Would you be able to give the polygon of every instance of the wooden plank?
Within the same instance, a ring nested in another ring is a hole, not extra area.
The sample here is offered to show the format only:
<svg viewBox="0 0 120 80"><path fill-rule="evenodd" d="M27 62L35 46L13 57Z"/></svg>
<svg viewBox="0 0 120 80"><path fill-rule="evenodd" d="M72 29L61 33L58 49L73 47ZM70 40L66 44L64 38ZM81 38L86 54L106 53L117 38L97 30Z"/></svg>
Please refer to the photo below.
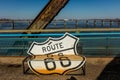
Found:
<svg viewBox="0 0 120 80"><path fill-rule="evenodd" d="M37 30L0 30L0 33L23 33L24 32L29 33L42 32L85 32L83 31L87 32L85 31L91 32L98 31L102 32L103 31L120 31L120 28L80 28L78 29L51 29Z"/></svg>

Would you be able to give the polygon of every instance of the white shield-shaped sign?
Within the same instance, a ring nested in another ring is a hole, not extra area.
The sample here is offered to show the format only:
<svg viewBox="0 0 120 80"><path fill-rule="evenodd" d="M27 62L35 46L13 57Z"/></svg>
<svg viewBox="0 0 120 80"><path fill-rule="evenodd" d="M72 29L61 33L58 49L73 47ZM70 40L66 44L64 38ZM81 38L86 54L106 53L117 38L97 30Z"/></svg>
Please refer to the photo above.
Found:
<svg viewBox="0 0 120 80"><path fill-rule="evenodd" d="M80 68L84 65L85 61L85 57L79 56L76 50L76 47L79 40L80 39L68 33L65 34L65 35L59 38L50 38L46 41L42 43L33 42L31 46L28 51L28 54L34 56L34 58L32 58L32 59L28 61L28 64L31 70L36 73L39 74L64 74L70 71L76 70Z"/></svg>

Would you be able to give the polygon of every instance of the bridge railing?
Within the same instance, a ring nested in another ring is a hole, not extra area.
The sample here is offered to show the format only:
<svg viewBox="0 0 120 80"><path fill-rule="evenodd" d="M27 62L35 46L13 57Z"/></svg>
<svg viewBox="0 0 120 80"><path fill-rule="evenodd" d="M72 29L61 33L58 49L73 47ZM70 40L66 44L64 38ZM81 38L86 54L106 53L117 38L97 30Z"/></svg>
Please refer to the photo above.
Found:
<svg viewBox="0 0 120 80"><path fill-rule="evenodd" d="M48 29L71 29L69 28L73 29L86 28L119 28L120 26L120 19L84 19L86 20L81 19L77 19L73 20L69 19L69 20L64 19L60 19L58 20L54 20L45 28ZM33 20L0 20L0 29L3 30L23 30L27 29L27 28L31 23Z"/></svg>
<svg viewBox="0 0 120 80"><path fill-rule="evenodd" d="M111 33L107 33L101 32L103 33L98 33L94 32L96 33L70 33L76 36L80 39L77 47L77 50L79 54L87 56L119 56L120 54L120 33L118 32ZM54 38L63 36L64 33L49 33L33 34L15 34L13 33L9 34L5 33L7 34L0 34L0 56L25 56L27 55L27 51L33 41L39 42L43 42L47 40L48 37L52 37ZM20 36L23 36L21 39ZM81 49L81 45L82 47L82 52Z"/></svg>

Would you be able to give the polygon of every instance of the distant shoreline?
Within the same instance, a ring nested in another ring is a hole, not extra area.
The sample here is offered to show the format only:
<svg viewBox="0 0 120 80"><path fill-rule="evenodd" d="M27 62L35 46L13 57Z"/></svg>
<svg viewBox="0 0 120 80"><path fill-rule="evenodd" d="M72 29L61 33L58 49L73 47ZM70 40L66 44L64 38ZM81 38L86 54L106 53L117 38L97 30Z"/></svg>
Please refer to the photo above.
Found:
<svg viewBox="0 0 120 80"><path fill-rule="evenodd" d="M59 20L63 20L67 21L76 20L120 20L120 18L110 19L107 18L103 19L55 19L52 21ZM10 20L19 21L24 21L31 20L31 21L35 19L13 19L1 18L0 21L12 21Z"/></svg>

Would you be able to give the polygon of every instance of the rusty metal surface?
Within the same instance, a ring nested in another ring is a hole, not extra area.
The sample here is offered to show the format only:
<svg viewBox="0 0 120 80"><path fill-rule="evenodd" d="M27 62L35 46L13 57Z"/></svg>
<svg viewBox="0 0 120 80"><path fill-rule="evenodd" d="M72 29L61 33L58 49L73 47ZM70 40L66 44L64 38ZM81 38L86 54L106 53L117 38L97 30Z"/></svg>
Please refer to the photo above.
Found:
<svg viewBox="0 0 120 80"><path fill-rule="evenodd" d="M38 15L33 21L29 27L26 29L33 29L31 30L36 29L42 29L46 27L51 21L59 12L65 5L69 0L50 0L48 3Z"/></svg>

